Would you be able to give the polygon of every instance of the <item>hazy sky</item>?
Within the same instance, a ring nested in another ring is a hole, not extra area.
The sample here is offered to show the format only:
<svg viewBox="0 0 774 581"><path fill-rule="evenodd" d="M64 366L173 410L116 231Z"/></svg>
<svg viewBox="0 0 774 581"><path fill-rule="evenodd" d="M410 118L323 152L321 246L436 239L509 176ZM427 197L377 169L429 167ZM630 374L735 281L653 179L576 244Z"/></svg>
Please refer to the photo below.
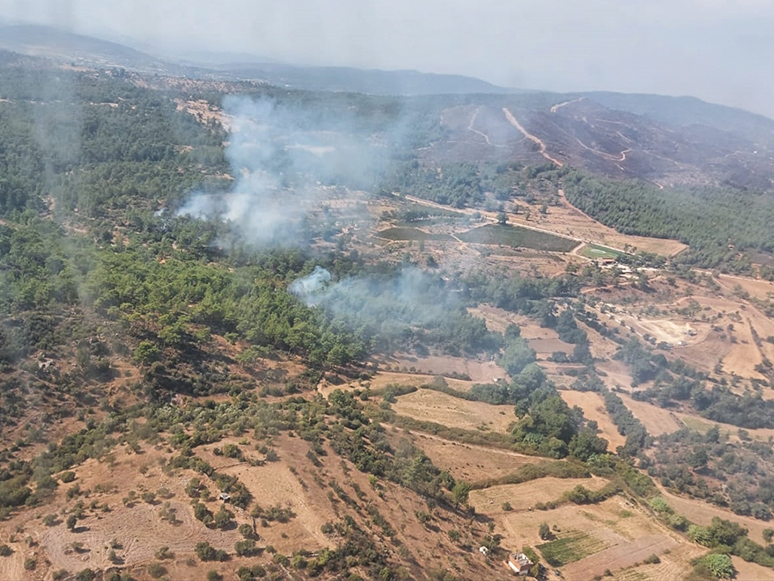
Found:
<svg viewBox="0 0 774 581"><path fill-rule="evenodd" d="M346 65L384 69L409 68L432 72L461 73L511 87L557 90L608 90L697 96L710 101L742 107L774 117L774 0L220 0L0 0L0 18L53 23L84 33L128 36L153 45L201 50L252 53L294 64Z"/></svg>

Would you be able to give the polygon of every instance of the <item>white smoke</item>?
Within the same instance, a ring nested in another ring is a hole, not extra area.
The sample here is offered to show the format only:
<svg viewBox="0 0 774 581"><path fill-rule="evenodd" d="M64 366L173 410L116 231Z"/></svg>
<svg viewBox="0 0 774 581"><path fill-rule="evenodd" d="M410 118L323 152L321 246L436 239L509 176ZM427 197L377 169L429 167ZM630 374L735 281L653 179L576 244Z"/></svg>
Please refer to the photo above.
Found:
<svg viewBox="0 0 774 581"><path fill-rule="evenodd" d="M332 278L331 273L326 269L319 266L316 266L313 272L308 276L295 280L289 287L290 292L295 295L308 304L316 304L315 296L319 297L326 284L330 282Z"/></svg>
<svg viewBox="0 0 774 581"><path fill-rule="evenodd" d="M195 193L177 210L177 214L202 219L219 219L231 222L246 241L255 244L269 243L292 244L298 242L301 220L313 210L321 196L320 183L365 183L388 162L387 148L375 144L377 140L357 123L353 113L347 109L327 111L322 106L304 108L283 102L278 104L268 99L255 100L245 97L229 96L224 100L223 111L232 120L229 125L230 133L225 153L236 181L228 193Z"/></svg>

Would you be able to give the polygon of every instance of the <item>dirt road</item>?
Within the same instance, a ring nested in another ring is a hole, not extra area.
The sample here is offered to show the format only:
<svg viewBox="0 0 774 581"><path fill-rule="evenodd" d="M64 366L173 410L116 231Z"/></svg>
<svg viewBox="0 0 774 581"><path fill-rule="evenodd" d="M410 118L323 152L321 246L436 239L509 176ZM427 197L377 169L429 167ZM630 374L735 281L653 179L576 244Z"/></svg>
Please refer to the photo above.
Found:
<svg viewBox="0 0 774 581"><path fill-rule="evenodd" d="M546 159L561 168L564 164L560 161L554 158L547 153L545 143L540 139L534 135L531 134L524 128L507 108L503 107L502 109L508 121L522 133L525 137L539 146L539 153Z"/></svg>

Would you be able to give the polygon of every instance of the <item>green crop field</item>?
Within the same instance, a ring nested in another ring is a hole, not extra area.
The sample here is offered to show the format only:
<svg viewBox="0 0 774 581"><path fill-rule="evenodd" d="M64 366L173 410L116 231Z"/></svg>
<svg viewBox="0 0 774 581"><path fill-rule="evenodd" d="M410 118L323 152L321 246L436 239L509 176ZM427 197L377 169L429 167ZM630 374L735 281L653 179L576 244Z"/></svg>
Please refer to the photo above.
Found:
<svg viewBox="0 0 774 581"><path fill-rule="evenodd" d="M453 241L452 237L446 234L437 234L429 233L419 229L410 227L394 227L375 233L378 237L390 240L407 240L428 241L432 240L437 241Z"/></svg>
<svg viewBox="0 0 774 581"><path fill-rule="evenodd" d="M598 552L606 548L606 544L602 541L587 534L576 531L572 531L565 537L536 546L549 565L556 567L562 566L579 560L587 556Z"/></svg>
<svg viewBox="0 0 774 581"><path fill-rule="evenodd" d="M516 226L488 224L458 235L461 240L472 243L499 245L503 245L559 252L569 252L578 245L577 241L547 233Z"/></svg>
<svg viewBox="0 0 774 581"><path fill-rule="evenodd" d="M594 259L597 258L610 258L615 259L619 257L623 252L610 248L594 244L586 244L580 253L585 257Z"/></svg>

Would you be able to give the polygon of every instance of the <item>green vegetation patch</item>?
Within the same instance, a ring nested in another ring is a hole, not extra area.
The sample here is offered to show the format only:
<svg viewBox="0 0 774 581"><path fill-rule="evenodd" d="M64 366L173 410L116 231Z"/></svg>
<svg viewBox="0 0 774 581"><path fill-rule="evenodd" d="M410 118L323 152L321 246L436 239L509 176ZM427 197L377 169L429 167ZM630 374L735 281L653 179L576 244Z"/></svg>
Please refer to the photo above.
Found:
<svg viewBox="0 0 774 581"><path fill-rule="evenodd" d="M594 244L586 244L581 252L582 255L588 258L596 259L600 258L607 259L607 258L616 259L624 253L614 249Z"/></svg>
<svg viewBox="0 0 774 581"><path fill-rule="evenodd" d="M516 226L493 224L488 224L463 233L458 236L463 241L473 243L511 246L558 252L569 252L578 245L576 241L547 233Z"/></svg>
<svg viewBox="0 0 774 581"><path fill-rule="evenodd" d="M547 562L554 567L559 567L576 561L605 549L607 546L603 541L587 534L576 531L570 531L568 536L536 546Z"/></svg>
<svg viewBox="0 0 774 581"><path fill-rule="evenodd" d="M437 241L453 241L452 237L446 234L439 234L429 233L419 229L410 227L393 227L376 233L378 237L390 240L407 240L428 241L432 240Z"/></svg>

